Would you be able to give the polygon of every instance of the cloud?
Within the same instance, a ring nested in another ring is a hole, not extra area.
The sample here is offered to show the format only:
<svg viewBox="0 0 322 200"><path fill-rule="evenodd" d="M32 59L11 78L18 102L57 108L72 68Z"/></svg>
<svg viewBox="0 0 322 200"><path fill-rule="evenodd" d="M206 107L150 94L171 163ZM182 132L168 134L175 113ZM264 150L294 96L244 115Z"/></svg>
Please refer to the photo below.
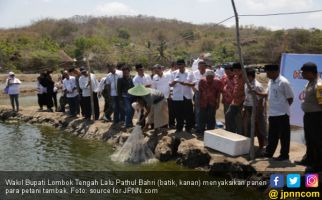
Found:
<svg viewBox="0 0 322 200"><path fill-rule="evenodd" d="M322 19L322 12L315 12L317 13L312 13L308 15L308 19L314 20L318 20Z"/></svg>
<svg viewBox="0 0 322 200"><path fill-rule="evenodd" d="M285 13L286 12L291 9L303 10L303 9L311 7L313 3L313 0L270 0L266 1L262 0L245 0L246 4L250 10L267 11L273 11L277 9L285 9Z"/></svg>
<svg viewBox="0 0 322 200"><path fill-rule="evenodd" d="M107 3L99 5L96 7L96 11L100 14L109 15L109 16L120 15L136 15L137 13L137 11L136 11L125 4L118 2L109 2L111 3ZM96 12L95 14L97 14Z"/></svg>
<svg viewBox="0 0 322 200"><path fill-rule="evenodd" d="M206 3L218 1L216 0L197 0L197 2L202 3Z"/></svg>

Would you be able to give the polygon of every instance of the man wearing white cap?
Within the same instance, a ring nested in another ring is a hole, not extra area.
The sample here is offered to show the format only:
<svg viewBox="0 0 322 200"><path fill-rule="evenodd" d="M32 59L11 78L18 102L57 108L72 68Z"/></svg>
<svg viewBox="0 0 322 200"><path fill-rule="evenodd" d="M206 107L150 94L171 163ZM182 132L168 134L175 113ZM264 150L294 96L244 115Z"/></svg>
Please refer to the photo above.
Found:
<svg viewBox="0 0 322 200"><path fill-rule="evenodd" d="M8 77L6 81L6 86L5 91L10 97L10 99L13 111L16 109L17 113L19 110L19 97L20 87L21 81L17 78L15 76L14 72L9 72Z"/></svg>

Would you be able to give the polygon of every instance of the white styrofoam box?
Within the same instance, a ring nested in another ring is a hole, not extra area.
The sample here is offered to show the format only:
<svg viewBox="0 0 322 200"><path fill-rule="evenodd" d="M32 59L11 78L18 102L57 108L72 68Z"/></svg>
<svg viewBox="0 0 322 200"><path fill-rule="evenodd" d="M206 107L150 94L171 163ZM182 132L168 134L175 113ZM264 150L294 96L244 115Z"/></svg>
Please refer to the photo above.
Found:
<svg viewBox="0 0 322 200"><path fill-rule="evenodd" d="M250 142L251 142L250 138L234 133L229 132L223 129L215 129L213 130L209 130L204 132L204 144L205 146L224 153L232 156L236 156L243 155L249 153L250 147Z"/></svg>

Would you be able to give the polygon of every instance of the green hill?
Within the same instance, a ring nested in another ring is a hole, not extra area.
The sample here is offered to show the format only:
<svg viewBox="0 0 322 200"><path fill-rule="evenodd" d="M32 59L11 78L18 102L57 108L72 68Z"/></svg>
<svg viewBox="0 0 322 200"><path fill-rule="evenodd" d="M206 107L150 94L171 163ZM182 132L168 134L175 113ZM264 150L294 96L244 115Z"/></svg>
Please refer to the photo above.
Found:
<svg viewBox="0 0 322 200"><path fill-rule="evenodd" d="M86 16L75 16L71 18L59 20L49 19L38 21L27 27L8 29L0 29L0 63L2 71L11 70L26 72L38 72L43 69L52 68L63 68L70 64L71 59L76 59L78 65L84 64L82 59L90 54L91 64L96 70L102 70L106 62L112 63L119 62L135 63L140 62L147 66L157 63L168 65L170 61L179 58L191 59L196 57L200 52L210 52L212 58L216 63L230 61L237 59L235 43L235 29L222 26L215 26L211 24L197 25L175 20L169 20L151 17L140 16L134 17L103 17L97 18ZM241 41L245 62L249 64L278 62L281 52L308 53L322 53L322 32L318 29L303 30L299 29L272 31L261 27L248 26L241 28Z"/></svg>

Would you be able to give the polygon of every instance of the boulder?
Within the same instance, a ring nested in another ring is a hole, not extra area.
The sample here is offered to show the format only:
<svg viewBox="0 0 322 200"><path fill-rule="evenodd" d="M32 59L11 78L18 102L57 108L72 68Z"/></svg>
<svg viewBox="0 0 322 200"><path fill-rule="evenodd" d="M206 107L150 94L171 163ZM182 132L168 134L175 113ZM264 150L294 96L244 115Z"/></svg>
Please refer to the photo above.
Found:
<svg viewBox="0 0 322 200"><path fill-rule="evenodd" d="M158 143L155 149L155 157L161 161L162 162L164 162L173 159L176 154L177 149L180 142L181 141L175 138L176 137L164 136Z"/></svg>
<svg viewBox="0 0 322 200"><path fill-rule="evenodd" d="M214 163L211 165L209 173L214 176L219 177L231 178L246 179L256 174L256 170L250 165L246 165L241 163L235 163L227 161L223 161L225 162Z"/></svg>
<svg viewBox="0 0 322 200"><path fill-rule="evenodd" d="M146 143L149 149L154 153L155 153L156 146L158 145L159 141L159 137L155 134L150 134L152 135L147 135L145 138Z"/></svg>
<svg viewBox="0 0 322 200"><path fill-rule="evenodd" d="M177 163L186 166L190 168L194 168L199 167L208 166L211 157L210 156L207 149L204 146L203 142L198 140L194 138L195 139L191 139L182 141L178 147L178 152L177 150L178 156Z"/></svg>

